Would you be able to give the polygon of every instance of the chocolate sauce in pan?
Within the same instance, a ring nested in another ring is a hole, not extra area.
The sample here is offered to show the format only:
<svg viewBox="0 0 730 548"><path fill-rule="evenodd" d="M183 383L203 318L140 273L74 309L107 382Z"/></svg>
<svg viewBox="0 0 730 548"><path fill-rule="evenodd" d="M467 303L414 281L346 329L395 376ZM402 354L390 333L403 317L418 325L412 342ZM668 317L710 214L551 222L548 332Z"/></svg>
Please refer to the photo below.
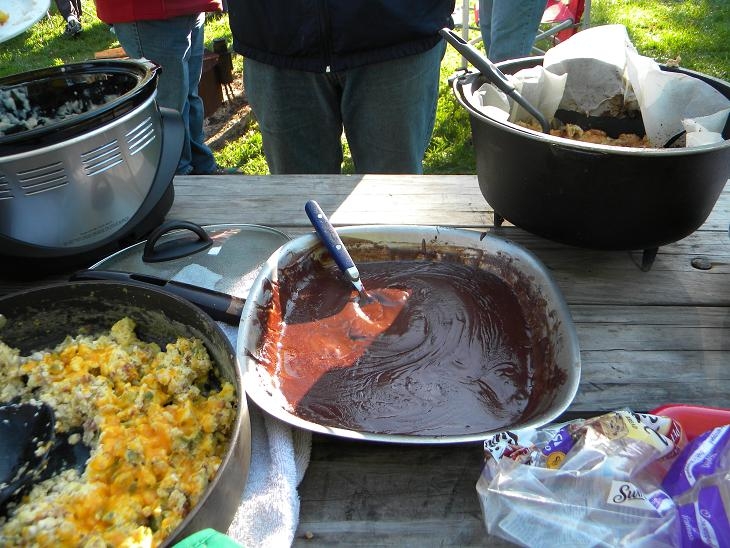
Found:
<svg viewBox="0 0 730 548"><path fill-rule="evenodd" d="M266 308L262 318L266 334L258 358L268 371L279 378L282 391L298 417L323 425L373 433L436 436L460 435L504 427L522 419L529 410L531 395L541 381L533 373L545 356L544 344L536 344L517 293L507 282L490 272L455 262L436 262L421 260L396 260L360 264L360 272L366 288L376 301L365 304L333 265L313 261L307 270L280 271L280 281L272 285L272 305Z"/></svg>

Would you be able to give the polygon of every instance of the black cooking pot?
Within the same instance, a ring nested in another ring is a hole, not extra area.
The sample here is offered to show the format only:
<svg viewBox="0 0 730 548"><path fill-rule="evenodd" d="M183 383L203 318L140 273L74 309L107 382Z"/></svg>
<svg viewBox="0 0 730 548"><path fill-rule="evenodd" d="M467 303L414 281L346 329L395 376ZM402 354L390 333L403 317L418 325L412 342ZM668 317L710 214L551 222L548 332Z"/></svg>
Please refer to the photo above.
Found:
<svg viewBox="0 0 730 548"><path fill-rule="evenodd" d="M585 143L549 135L487 117L466 99L486 81L479 73L464 75L453 82L453 90L458 101L469 112L480 190L497 215L532 233L562 243L589 248L611 250L651 250L686 237L702 225L713 208L730 175L730 141L690 148L639 149ZM662 70L678 72L703 80L730 98L730 83L684 69L663 67ZM506 75L541 64L541 57L502 62L498 66ZM592 126L607 130L610 135L620 128L604 126L605 120L584 120ZM627 119L625 131L636 131L636 121ZM730 138L730 130L727 126L723 137ZM580 122L578 115L569 122Z"/></svg>
<svg viewBox="0 0 730 548"><path fill-rule="evenodd" d="M39 116L54 119L52 123L42 124L30 129L18 126L5 130L5 135L0 135L0 155L4 156L63 142L102 126L124 115L140 105L156 91L159 66L147 60L94 60L78 63L44 68L0 78L0 88L5 92L20 90L28 99L31 106L36 108ZM57 115L62 105L78 102L84 111L61 119Z"/></svg>
<svg viewBox="0 0 730 548"><path fill-rule="evenodd" d="M247 478L250 459L250 425L247 405L241 377L232 345L217 323L195 306L164 291L124 283L100 281L57 284L0 297L0 314L6 319L0 328L0 339L12 347L19 348L24 355L33 351L55 346L69 334L92 333L109 329L114 322L124 316L130 316L137 324L136 333L141 340L158 343L162 347L180 336L201 338L210 354L221 377L234 385L238 399L237 415L225 455L212 481L184 520L165 541L163 545L169 545L199 530L209 527L226 532L239 505Z"/></svg>
<svg viewBox="0 0 730 548"><path fill-rule="evenodd" d="M147 60L108 60L79 63L36 70L0 79L0 115L6 113L5 135L0 136L0 270L13 276L46 273L85 266L142 238L162 221L174 198L173 178L179 162L185 131L181 115L175 110L158 107L155 100L159 66ZM26 121L50 116L44 123L30 129Z"/></svg>

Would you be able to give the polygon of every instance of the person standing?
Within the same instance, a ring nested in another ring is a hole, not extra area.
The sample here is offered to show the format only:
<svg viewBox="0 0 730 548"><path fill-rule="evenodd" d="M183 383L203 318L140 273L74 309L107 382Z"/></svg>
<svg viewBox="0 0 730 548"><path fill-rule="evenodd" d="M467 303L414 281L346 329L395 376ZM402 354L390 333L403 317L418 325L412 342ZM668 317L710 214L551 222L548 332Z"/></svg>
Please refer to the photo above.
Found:
<svg viewBox="0 0 730 548"><path fill-rule="evenodd" d="M529 56L536 37L541 19L546 7L546 0L479 0L479 24L487 56L491 61L496 63L501 61Z"/></svg>
<svg viewBox="0 0 730 548"><path fill-rule="evenodd" d="M157 102L160 106L174 109L181 113L185 128L184 144L177 170L178 175L220 174L223 170L217 166L212 152L206 144L203 128L204 114L203 103L197 92L202 72L204 49L204 33L205 13L222 10L221 0L96 0L97 15L103 21L112 26L119 41L128 56L134 58L147 58L162 67L157 86Z"/></svg>
<svg viewBox="0 0 730 548"><path fill-rule="evenodd" d="M271 173L340 173L343 156L342 141L343 130L350 149L356 173L422 173L422 163L433 129L437 104L441 61L445 51L445 44L437 31L453 24L454 0L394 0L374 2L370 0L324 0L317 2L294 0L226 0L234 50L244 57L244 88L262 133L264 153Z"/></svg>
<svg viewBox="0 0 730 548"><path fill-rule="evenodd" d="M81 18L82 12L81 0L55 0L56 6L60 14L66 22L66 26L64 32L65 35L71 37L75 37L82 32Z"/></svg>

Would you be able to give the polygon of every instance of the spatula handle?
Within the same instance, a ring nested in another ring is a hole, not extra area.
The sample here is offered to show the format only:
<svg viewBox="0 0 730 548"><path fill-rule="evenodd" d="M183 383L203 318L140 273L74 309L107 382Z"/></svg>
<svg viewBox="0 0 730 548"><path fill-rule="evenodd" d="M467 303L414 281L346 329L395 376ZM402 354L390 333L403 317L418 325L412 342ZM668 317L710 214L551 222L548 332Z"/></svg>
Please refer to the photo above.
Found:
<svg viewBox="0 0 730 548"><path fill-rule="evenodd" d="M305 210L315 230L327 248L330 254L339 268L348 276L353 283L358 282L360 277L358 270L337 232L324 213L317 202L313 200L308 200L305 205Z"/></svg>

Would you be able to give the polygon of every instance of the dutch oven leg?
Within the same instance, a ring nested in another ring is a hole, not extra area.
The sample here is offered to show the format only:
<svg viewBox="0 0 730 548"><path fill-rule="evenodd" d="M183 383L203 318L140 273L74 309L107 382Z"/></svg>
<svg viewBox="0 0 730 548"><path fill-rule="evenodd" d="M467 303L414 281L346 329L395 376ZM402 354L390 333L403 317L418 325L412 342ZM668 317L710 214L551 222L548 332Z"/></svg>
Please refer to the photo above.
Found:
<svg viewBox="0 0 730 548"><path fill-rule="evenodd" d="M495 211L494 211L493 215L494 219L494 226L497 227L501 227L505 219L500 214Z"/></svg>
<svg viewBox="0 0 730 548"><path fill-rule="evenodd" d="M643 272L648 272L652 267L658 252L658 247L643 250L641 265L640 267Z"/></svg>

